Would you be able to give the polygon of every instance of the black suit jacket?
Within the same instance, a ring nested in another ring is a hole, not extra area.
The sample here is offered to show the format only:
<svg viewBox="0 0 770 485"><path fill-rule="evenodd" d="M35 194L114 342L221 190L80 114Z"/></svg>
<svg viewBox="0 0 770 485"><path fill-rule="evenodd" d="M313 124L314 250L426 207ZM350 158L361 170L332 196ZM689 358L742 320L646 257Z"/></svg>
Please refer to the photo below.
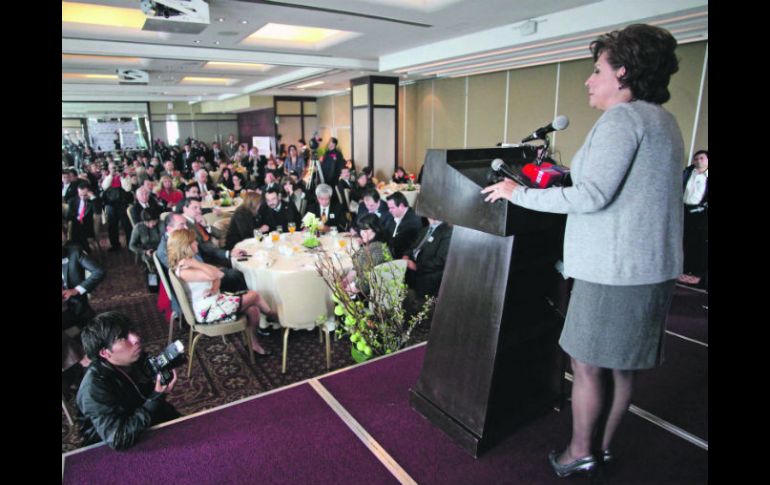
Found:
<svg viewBox="0 0 770 485"><path fill-rule="evenodd" d="M261 224L265 224L268 225L270 231L275 230L278 225L282 227L284 232L288 232L288 222L294 222L297 226L298 229L301 224L301 218L294 204L290 204L282 201L278 211L273 210L265 203L261 204L258 214Z"/></svg>
<svg viewBox="0 0 770 485"><path fill-rule="evenodd" d="M348 225L348 221L346 215L346 211L343 209L341 204L334 199L332 199L330 203L329 212L329 216L326 225L330 227L336 227L340 231L345 231ZM311 204L309 204L306 213L310 212L316 215L320 221L321 213L321 209L319 203L316 201Z"/></svg>
<svg viewBox="0 0 770 485"><path fill-rule="evenodd" d="M321 168L324 178L324 182L332 187L335 187L338 181L342 169L345 165L345 161L341 152L337 148L335 150L325 153L321 164Z"/></svg>
<svg viewBox="0 0 770 485"><path fill-rule="evenodd" d="M422 247L415 262L417 267L416 271L407 270L406 281L408 286L414 289L419 296L429 295L434 296L438 294L451 241L452 227L445 223L441 223L435 230L430 238ZM414 243L407 254L412 259L412 252L424 238L431 226L426 226L420 230Z"/></svg>
<svg viewBox="0 0 770 485"><path fill-rule="evenodd" d="M379 204L378 211L376 211L380 213L380 218L383 228L387 229L393 222L393 217L390 213L387 205L385 201L381 199ZM360 201L358 208L358 212L354 221L357 222L360 218L369 213L363 201Z"/></svg>
<svg viewBox="0 0 770 485"><path fill-rule="evenodd" d="M95 289L98 284L104 279L106 274L104 270L86 255L78 244L69 243L62 248L63 261L66 257L66 261L62 266L62 281L64 286L68 289L73 289L79 286L86 290L86 294L73 296L68 299L67 304L68 310L74 314L77 318L85 318L91 313L91 309L88 303L87 294ZM87 278L85 276L85 270L91 271L91 275Z"/></svg>
<svg viewBox="0 0 770 485"><path fill-rule="evenodd" d="M137 224L142 221L141 214L144 209L138 202L134 202L130 210L134 223ZM148 207L152 210L159 216L162 210L162 208L160 204L152 198L150 198L148 203Z"/></svg>
<svg viewBox="0 0 770 485"><path fill-rule="evenodd" d="M69 199L68 205L67 220L73 222L73 232L72 239L82 242L81 235L88 237L95 237L94 230L94 215L101 210L101 204L98 198L92 200L86 199L84 218L82 223L78 221L78 211L80 203L80 197Z"/></svg>
<svg viewBox="0 0 770 485"><path fill-rule="evenodd" d="M67 189L63 198L64 203L65 202L69 202L72 198L76 198L78 197L77 186L76 188L77 182L72 182L74 183L70 183ZM62 184L62 188L63 190L63 186Z"/></svg>
<svg viewBox="0 0 770 485"><path fill-rule="evenodd" d="M414 245L418 235L423 226L421 219L410 207L405 214L401 222L398 226L398 231L394 237L393 233L396 228L396 222L393 218L386 229L389 239L389 244L392 254L395 259L399 259Z"/></svg>

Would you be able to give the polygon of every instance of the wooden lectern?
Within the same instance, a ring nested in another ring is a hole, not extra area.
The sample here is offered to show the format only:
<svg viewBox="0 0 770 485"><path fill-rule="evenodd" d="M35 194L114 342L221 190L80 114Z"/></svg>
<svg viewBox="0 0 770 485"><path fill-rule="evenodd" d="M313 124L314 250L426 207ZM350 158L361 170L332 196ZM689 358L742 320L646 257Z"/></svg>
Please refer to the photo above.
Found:
<svg viewBox="0 0 770 485"><path fill-rule="evenodd" d="M485 187L492 160L499 157L513 168L535 160L534 147L524 147L446 150L430 149L427 153L421 190L416 203L417 213L453 224L454 229L420 377L410 394L410 405L475 457L517 427L549 410L562 396L563 353L557 344L564 320L555 310L550 301L561 277L554 265L561 257L565 216L528 210L503 200L488 204L480 192Z"/></svg>

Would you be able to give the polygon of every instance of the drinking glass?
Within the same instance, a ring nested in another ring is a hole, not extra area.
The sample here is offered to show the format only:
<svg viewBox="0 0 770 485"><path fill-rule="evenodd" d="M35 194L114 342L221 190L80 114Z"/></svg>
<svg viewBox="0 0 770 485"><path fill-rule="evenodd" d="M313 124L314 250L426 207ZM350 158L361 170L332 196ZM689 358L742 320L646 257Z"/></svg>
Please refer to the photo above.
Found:
<svg viewBox="0 0 770 485"><path fill-rule="evenodd" d="M288 225L288 229L291 234L295 233L296 229L296 223L292 222L289 222Z"/></svg>
<svg viewBox="0 0 770 485"><path fill-rule="evenodd" d="M279 241L280 237L280 233L277 231L273 231L271 234L271 239L273 243L277 243Z"/></svg>

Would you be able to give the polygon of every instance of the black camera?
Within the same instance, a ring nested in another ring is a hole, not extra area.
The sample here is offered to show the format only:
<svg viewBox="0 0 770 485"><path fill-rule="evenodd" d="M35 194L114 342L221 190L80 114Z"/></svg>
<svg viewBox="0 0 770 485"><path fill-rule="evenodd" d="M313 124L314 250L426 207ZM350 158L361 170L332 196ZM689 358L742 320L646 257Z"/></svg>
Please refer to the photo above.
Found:
<svg viewBox="0 0 770 485"><path fill-rule="evenodd" d="M146 365L149 372L153 375L160 374L161 378L161 384L166 385L172 380L173 376L171 370L181 365L184 361L184 347L180 340L178 340L168 345L157 357L149 357L146 361Z"/></svg>

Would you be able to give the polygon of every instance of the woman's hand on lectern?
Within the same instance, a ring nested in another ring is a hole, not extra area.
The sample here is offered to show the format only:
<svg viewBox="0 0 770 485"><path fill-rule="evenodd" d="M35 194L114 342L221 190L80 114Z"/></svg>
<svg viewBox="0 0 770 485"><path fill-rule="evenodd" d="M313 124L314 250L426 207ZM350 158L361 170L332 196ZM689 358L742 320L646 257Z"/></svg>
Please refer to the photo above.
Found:
<svg viewBox="0 0 770 485"><path fill-rule="evenodd" d="M507 178L500 182L482 189L481 194L489 194L485 199L486 202L494 202L500 199L510 200L510 198L514 190L518 189L521 185Z"/></svg>

